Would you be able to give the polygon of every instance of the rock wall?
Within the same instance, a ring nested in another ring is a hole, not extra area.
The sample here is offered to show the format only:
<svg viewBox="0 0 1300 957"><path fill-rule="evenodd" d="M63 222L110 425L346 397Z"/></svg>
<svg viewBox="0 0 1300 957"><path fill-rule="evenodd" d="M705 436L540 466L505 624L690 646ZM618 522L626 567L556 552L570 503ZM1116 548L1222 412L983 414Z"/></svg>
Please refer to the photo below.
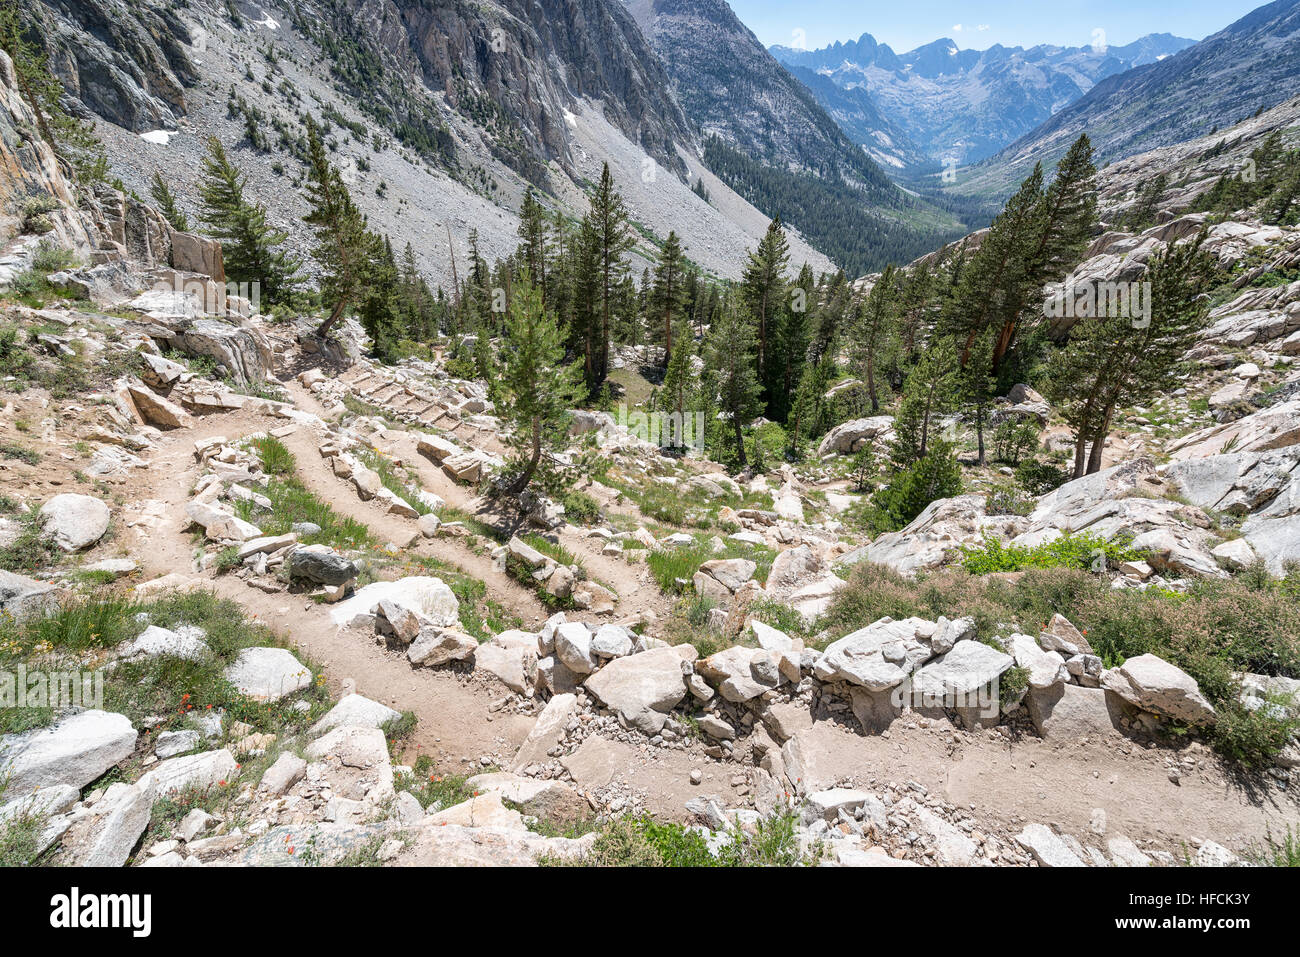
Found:
<svg viewBox="0 0 1300 957"><path fill-rule="evenodd" d="M93 243L91 233L83 217L76 212L76 194L68 175L52 149L38 134L36 118L19 93L13 63L7 55L0 51L0 253L5 252L22 227L24 202L33 197L49 197L64 207L45 214L52 226L50 234L67 247L87 248ZM36 237L28 237L21 245L31 245Z"/></svg>

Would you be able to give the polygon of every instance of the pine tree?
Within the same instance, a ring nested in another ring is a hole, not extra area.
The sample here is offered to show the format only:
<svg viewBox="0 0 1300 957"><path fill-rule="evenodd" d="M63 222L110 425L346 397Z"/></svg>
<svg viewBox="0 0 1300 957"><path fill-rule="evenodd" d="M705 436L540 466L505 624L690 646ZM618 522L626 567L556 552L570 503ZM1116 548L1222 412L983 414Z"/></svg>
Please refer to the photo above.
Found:
<svg viewBox="0 0 1300 957"><path fill-rule="evenodd" d="M1042 231L1043 174L1039 165L1008 201L992 224L977 250L963 267L939 322L939 334L951 335L958 342L960 362L967 363L977 338L989 329L1000 329L1012 319L1011 310L1027 298L1025 288L1031 285L1030 268L1031 251Z"/></svg>
<svg viewBox="0 0 1300 957"><path fill-rule="evenodd" d="M593 297L583 317L589 325L586 335L585 372L589 390L596 392L608 376L611 330L617 305L618 291L626 270L624 256L634 247L629 218L623 199L616 190L607 162L603 167L601 180L591 199L590 210L584 222L584 230L589 264L595 267Z"/></svg>
<svg viewBox="0 0 1300 957"><path fill-rule="evenodd" d="M1122 227L1128 232L1138 232L1154 224L1159 202L1167 188L1168 180L1167 174L1162 172L1144 183L1136 195L1133 203L1126 212L1121 222Z"/></svg>
<svg viewBox="0 0 1300 957"><path fill-rule="evenodd" d="M525 275L515 288L506 319L506 339L508 346L503 352L504 361L499 377L501 412L509 428L509 443L514 453L513 468L518 473L506 491L516 495L524 491L540 471L545 471L544 455L563 446L567 438L569 410L583 395L578 369L563 363L565 353L562 334L553 315L544 307L540 289Z"/></svg>
<svg viewBox="0 0 1300 957"><path fill-rule="evenodd" d="M337 169L329 161L319 127L309 115L306 121L308 140L308 170L306 180L306 198L310 208L303 220L313 229L317 240L313 253L322 270L320 282L322 299L330 308L330 313L316 333L323 337L340 321L350 307L368 295L368 282L375 241L367 228L366 219L355 204Z"/></svg>
<svg viewBox="0 0 1300 957"><path fill-rule="evenodd" d="M908 524L936 499L947 498L960 494L962 486L961 469L951 443L939 437L933 441L925 454L906 470L894 476L888 488L875 496L873 502L888 516L893 527L900 528Z"/></svg>
<svg viewBox="0 0 1300 957"><path fill-rule="evenodd" d="M752 319L757 337L757 375L760 382L765 388L769 381L769 340L778 311L785 307L786 283L785 273L789 263L788 244L779 217L772 221L755 251L750 254L741 285L742 300Z"/></svg>
<svg viewBox="0 0 1300 957"><path fill-rule="evenodd" d="M990 355L992 375L999 375L1024 326L1033 327L1042 317L1041 303L1035 301L1045 283L1062 278L1082 255L1097 220L1091 144L1086 135L1079 138L1058 164L1052 184L1044 190L1042 169L1039 165L1009 200L970 259L961 263L939 322L940 331L956 338L963 367L968 363L977 340L989 329L994 333Z"/></svg>
<svg viewBox="0 0 1300 957"><path fill-rule="evenodd" d="M997 380L990 373L993 344L991 331L986 331L978 336L971 349L969 361L957 370L954 385L956 402L963 411L965 421L974 427L977 445L977 465L984 466L986 459L986 431L997 388Z"/></svg>
<svg viewBox="0 0 1300 957"><path fill-rule="evenodd" d="M1101 316L1079 321L1072 329L1069 344L1052 355L1049 365L1049 397L1075 432L1074 478L1100 471L1105 442L1116 410L1130 403L1174 389L1181 371L1180 361L1204 325L1208 304L1201 294L1212 274L1211 259L1200 249L1207 233L1203 231L1194 241L1175 244L1150 261L1144 279L1149 282L1150 316Z"/></svg>
<svg viewBox="0 0 1300 957"><path fill-rule="evenodd" d="M245 177L231 161L220 141L212 136L203 163L203 180L200 186L201 217L208 227L209 234L221 241L226 273L229 280L241 283L260 283L266 299L273 303L286 301L296 285L299 263L280 247L288 237L286 233L269 227L264 207L244 199Z"/></svg>
<svg viewBox="0 0 1300 957"><path fill-rule="evenodd" d="M865 383L873 415L878 414L880 409L876 371L884 351L894 345L897 319L895 312L899 277L891 264L886 267L858 311L856 334L853 341L854 358Z"/></svg>
<svg viewBox="0 0 1300 957"><path fill-rule="evenodd" d="M519 236L521 240L519 255L521 263L528 271L534 282L541 290L545 302L547 285L547 255L548 251L547 234L548 230L546 212L538 201L531 187L526 192L520 212Z"/></svg>
<svg viewBox="0 0 1300 957"><path fill-rule="evenodd" d="M742 468L747 465L743 429L761 410L761 389L754 362L756 343L753 327L734 302L729 301L723 307L721 316L711 329L707 362L711 380L711 390L717 397L718 408L729 421L734 438L736 455Z"/></svg>
<svg viewBox="0 0 1300 957"><path fill-rule="evenodd" d="M898 324L898 335L901 347L899 356L900 360L909 364L915 360L916 351L926 329L929 312L935 292L935 275L928 262L921 262L904 276L899 287Z"/></svg>
<svg viewBox="0 0 1300 957"><path fill-rule="evenodd" d="M676 416L680 431L677 437L684 438L687 411L691 398L697 387L695 371L693 362L694 354L688 319L683 317L678 320L678 328L671 360L666 371L655 409Z"/></svg>
<svg viewBox="0 0 1300 957"><path fill-rule="evenodd" d="M649 299L649 307L658 330L662 331L665 349L664 358L664 368L670 367L673 345L673 334L678 324L677 320L684 310L685 285L683 275L683 259L680 241L674 230L670 232L660 252L654 275L654 282Z"/></svg>
<svg viewBox="0 0 1300 957"><path fill-rule="evenodd" d="M894 424L895 438L890 447L891 464L896 471L904 471L928 454L940 418L954 407L956 397L958 362L955 348L950 340L942 338L932 341L905 383L903 396Z"/></svg>
<svg viewBox="0 0 1300 957"><path fill-rule="evenodd" d="M155 172L151 183L150 194L157 204L161 213L172 228L180 232L188 232L190 228L188 220L183 211L180 210L176 197L158 172Z"/></svg>
<svg viewBox="0 0 1300 957"><path fill-rule="evenodd" d="M467 325L473 329L486 329L494 336L497 331L497 321L492 312L493 298L490 267L480 250L478 229L471 228L468 238L470 265L464 288L463 307Z"/></svg>
<svg viewBox="0 0 1300 957"><path fill-rule="evenodd" d="M875 448L871 440L867 440L853 455L851 469L855 491L864 492L869 490L871 485L876 466L875 459Z"/></svg>
<svg viewBox="0 0 1300 957"><path fill-rule="evenodd" d="M419 273L413 246L409 241L405 247L399 269L398 292L401 320L407 336L417 341L429 343L439 332L436 302L427 283Z"/></svg>
<svg viewBox="0 0 1300 957"><path fill-rule="evenodd" d="M992 371L996 375L1015 342L1017 334L1028 318L1035 323L1043 316L1037 299L1044 284L1063 278L1079 262L1092 239L1097 220L1097 201L1094 182L1096 170L1092 160L1093 152L1089 138L1084 134L1078 138L1057 165L1054 178L1042 198L1037 239L1029 250L1022 280L1010 290L1003 310L1002 323L992 347Z"/></svg>
<svg viewBox="0 0 1300 957"><path fill-rule="evenodd" d="M405 334L399 321L400 311L398 296L398 268L389 238L372 235L366 277L365 292L358 309L361 325L371 340L374 353L381 361L392 362L396 360L398 340Z"/></svg>
<svg viewBox="0 0 1300 957"><path fill-rule="evenodd" d="M1296 220L1296 212L1300 207L1300 150L1295 150L1288 154L1286 166L1280 173L1277 187L1267 199L1265 211L1266 222L1273 224L1290 225Z"/></svg>

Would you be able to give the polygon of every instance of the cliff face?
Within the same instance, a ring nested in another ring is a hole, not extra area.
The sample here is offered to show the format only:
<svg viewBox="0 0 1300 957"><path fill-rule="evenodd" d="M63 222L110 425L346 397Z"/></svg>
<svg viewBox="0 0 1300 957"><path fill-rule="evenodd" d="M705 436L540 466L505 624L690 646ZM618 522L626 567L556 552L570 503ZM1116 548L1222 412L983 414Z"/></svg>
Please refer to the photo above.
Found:
<svg viewBox="0 0 1300 957"><path fill-rule="evenodd" d="M77 199L74 189L52 149L37 133L36 119L19 93L12 63L9 57L0 50L0 251L7 251L11 245L26 246L26 239L35 240L35 236L21 237L24 205L31 199L48 198L59 204L59 208L43 214L52 226L51 234L67 247L87 248L91 241L84 218L76 211Z"/></svg>
<svg viewBox="0 0 1300 957"><path fill-rule="evenodd" d="M202 74L185 49L192 39L189 27L181 20L174 5L144 0L44 0L32 4L44 23L42 33L52 67L71 97L90 111L135 133L173 125L187 112L185 89L198 82Z"/></svg>
<svg viewBox="0 0 1300 957"><path fill-rule="evenodd" d="M321 63L337 85L420 144L442 151L449 164L455 160L444 118L427 94L442 93L447 106L480 128L485 142L498 157L536 183L549 161L573 168L564 116L578 96L600 101L609 122L665 165L681 168L673 144L690 142L689 124L669 92L665 72L629 14L617 0L307 0L285 5L193 0L183 8L158 0L40 0L52 64L71 95L99 116L134 132L172 126L189 111L185 91L206 76L199 52L206 46L195 15L202 14L226 31L281 30L292 25L321 45Z"/></svg>
<svg viewBox="0 0 1300 957"><path fill-rule="evenodd" d="M431 87L446 89L450 101L465 109L475 86L503 108L529 139L535 137L545 159L562 159L567 151L563 116L575 96L601 101L606 118L625 135L662 161L673 158L672 143L691 139L684 114L668 93L668 81L660 64L626 10L610 0L502 0L498 4L474 6L401 0L403 17ZM456 82L458 75L471 79L468 93Z"/></svg>

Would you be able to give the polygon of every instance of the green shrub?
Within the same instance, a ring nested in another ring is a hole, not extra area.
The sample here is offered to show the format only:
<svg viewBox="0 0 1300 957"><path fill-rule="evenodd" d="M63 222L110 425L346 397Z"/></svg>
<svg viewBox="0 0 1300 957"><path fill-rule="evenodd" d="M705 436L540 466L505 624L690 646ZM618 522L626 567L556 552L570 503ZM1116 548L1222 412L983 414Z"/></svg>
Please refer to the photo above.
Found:
<svg viewBox="0 0 1300 957"><path fill-rule="evenodd" d="M466 786L468 777L459 775L446 775L438 773L434 770L432 758L425 753L418 757L409 774L399 773L394 780L395 791L405 791L413 795L427 811L434 811L454 806L470 799L478 793Z"/></svg>
<svg viewBox="0 0 1300 957"><path fill-rule="evenodd" d="M1018 484L1032 496L1042 496L1071 481L1071 473L1069 469L1051 462L1041 462L1034 459L1030 459L1023 462L1016 468L1015 477Z"/></svg>
<svg viewBox="0 0 1300 957"><path fill-rule="evenodd" d="M250 444L258 455L264 471L271 475L283 476L296 474L296 458L284 444L277 438L273 436L264 436L254 439Z"/></svg>
<svg viewBox="0 0 1300 957"><path fill-rule="evenodd" d="M239 556L239 547L231 546L221 550L217 555L214 565L215 571L220 575L234 570L242 565L242 561Z"/></svg>
<svg viewBox="0 0 1300 957"><path fill-rule="evenodd" d="M1014 467L1019 465L1037 449L1041 430L1036 418L1022 418L1018 416L1005 419L996 426L992 438L992 456L995 461L1005 463Z"/></svg>
<svg viewBox="0 0 1300 957"><path fill-rule="evenodd" d="M18 326L0 326L0 375L26 378L29 374L34 360L25 342L21 338Z"/></svg>
<svg viewBox="0 0 1300 957"><path fill-rule="evenodd" d="M47 214L60 208L60 203L51 196L33 196L23 201L20 211L22 222L20 231L24 233L42 235L49 232L55 227Z"/></svg>
<svg viewBox="0 0 1300 957"><path fill-rule="evenodd" d="M29 574L55 564L61 555L52 540L44 535L38 513L32 510L18 519L20 526L18 535L7 545L0 547L0 569L18 573Z"/></svg>
<svg viewBox="0 0 1300 957"><path fill-rule="evenodd" d="M591 524L598 520L600 516L599 504L595 498L588 494L579 490L573 490L564 495L561 502L565 509L565 515L567 520L574 524L583 525Z"/></svg>
<svg viewBox="0 0 1300 957"><path fill-rule="evenodd" d="M1119 563L1145 559L1145 554L1130 548L1121 540L1104 538L1088 533L1071 534L1067 532L1050 541L1032 546L1022 546L1004 542L996 538L986 538L977 546L959 545L963 567L973 574L1020 571L1029 568L1079 568L1102 572Z"/></svg>
<svg viewBox="0 0 1300 957"><path fill-rule="evenodd" d="M1035 498L1026 494L1023 490L1013 484L999 484L990 489L985 498L985 512L990 515L1009 515L1026 516L1032 513L1037 503Z"/></svg>
<svg viewBox="0 0 1300 957"><path fill-rule="evenodd" d="M41 456L39 452L16 444L7 443L0 443L0 458L18 460L33 465L39 463Z"/></svg>
<svg viewBox="0 0 1300 957"><path fill-rule="evenodd" d="M905 470L894 475L888 487L873 495L873 504L884 514L895 529L904 527L919 515L934 501L959 495L962 489L961 469L950 444L936 439L925 456Z"/></svg>
<svg viewBox="0 0 1300 957"><path fill-rule="evenodd" d="M1294 833L1289 823L1283 836L1275 838L1271 832L1267 834L1264 840L1249 851L1246 856L1259 866L1286 867L1300 867L1300 834Z"/></svg>
<svg viewBox="0 0 1300 957"><path fill-rule="evenodd" d="M712 855L702 834L675 822L659 823L645 815L617 818L602 827L587 856L577 860L548 860L543 863L600 867L710 867L719 865L719 860Z"/></svg>

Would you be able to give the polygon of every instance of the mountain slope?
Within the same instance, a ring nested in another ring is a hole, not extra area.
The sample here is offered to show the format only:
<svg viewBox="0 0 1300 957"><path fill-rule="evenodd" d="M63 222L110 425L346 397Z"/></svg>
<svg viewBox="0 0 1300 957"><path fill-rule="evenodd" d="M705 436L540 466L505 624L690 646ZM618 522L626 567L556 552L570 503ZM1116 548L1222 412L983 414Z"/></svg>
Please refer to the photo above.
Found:
<svg viewBox="0 0 1300 957"><path fill-rule="evenodd" d="M1087 132L1103 162L1206 135L1214 129L1226 127L1293 96L1300 87L1300 0L1276 0L1173 57L1105 79L1079 100L991 158L959 176L954 192L972 195L995 195L1007 192L1032 169L1034 163L1052 164L1082 132Z"/></svg>
<svg viewBox="0 0 1300 957"><path fill-rule="evenodd" d="M298 254L309 251L297 219L305 209L300 190L305 116L310 113L327 125L332 154L373 226L390 235L399 250L409 241L427 278L450 288L453 250L463 273L469 233L477 229L481 252L491 260L510 254L517 244L518 209L527 186L538 188L545 205L573 218L587 207L586 187L608 160L639 229L637 272L656 252L653 238L676 228L691 259L709 272L735 278L769 220L698 165L698 134L675 102L661 63L626 10L615 0L504 0L494 3L416 0L305 0L256 4L240 0L191 0L183 7L159 0L41 0L42 34L74 108L93 118L108 148L114 177L143 197L155 172L163 173L194 220L201 155L209 135L224 141L276 225L290 230ZM795 235L791 237L793 262L830 270L830 261ZM690 191L704 175L712 204Z"/></svg>
<svg viewBox="0 0 1300 957"><path fill-rule="evenodd" d="M843 90L859 90L935 162L967 163L985 158L1040 124L1058 110L1082 96L1100 80L1139 65L1150 63L1190 46L1194 42L1165 34L1150 35L1125 46L1108 48L1040 46L1030 48L994 46L984 51L962 50L950 39L941 39L900 55L865 33L859 40L810 51L774 46L770 51L788 67L809 70L825 79L821 84L807 84L821 104L838 119L841 112L826 81ZM853 140L870 148L878 131L895 140L898 135L887 127L864 127L854 123L843 127Z"/></svg>
<svg viewBox="0 0 1300 957"><path fill-rule="evenodd" d="M831 78L804 67L790 66L788 71L806 87L852 141L860 145L874 161L886 170L910 170L937 165L911 139L901 126L883 114L870 94L864 87L839 87Z"/></svg>
<svg viewBox="0 0 1300 957"><path fill-rule="evenodd" d="M624 0L669 73L675 95L705 140L704 162L726 182L769 215L780 215L845 268L858 272L919 253L962 228L951 216L900 191L865 151L851 141L807 89L776 61L722 0Z"/></svg>

